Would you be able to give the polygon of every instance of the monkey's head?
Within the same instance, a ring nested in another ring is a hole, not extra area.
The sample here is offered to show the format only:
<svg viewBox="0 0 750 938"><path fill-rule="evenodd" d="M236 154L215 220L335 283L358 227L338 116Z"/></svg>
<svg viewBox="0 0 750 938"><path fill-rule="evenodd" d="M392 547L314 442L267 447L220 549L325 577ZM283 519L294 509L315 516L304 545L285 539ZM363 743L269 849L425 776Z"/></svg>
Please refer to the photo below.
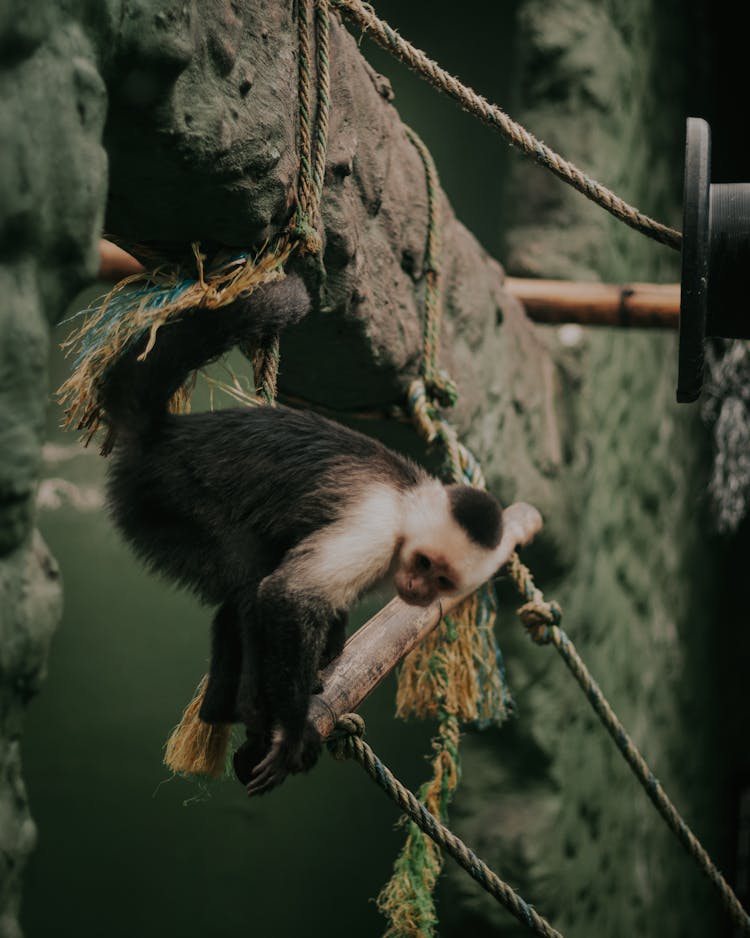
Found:
<svg viewBox="0 0 750 938"><path fill-rule="evenodd" d="M483 491L469 486L431 484L419 487L407 495L402 537L396 559L394 584L401 599L409 605L426 606L442 597L468 595L497 570L496 554L502 535L502 508L494 497Z"/></svg>

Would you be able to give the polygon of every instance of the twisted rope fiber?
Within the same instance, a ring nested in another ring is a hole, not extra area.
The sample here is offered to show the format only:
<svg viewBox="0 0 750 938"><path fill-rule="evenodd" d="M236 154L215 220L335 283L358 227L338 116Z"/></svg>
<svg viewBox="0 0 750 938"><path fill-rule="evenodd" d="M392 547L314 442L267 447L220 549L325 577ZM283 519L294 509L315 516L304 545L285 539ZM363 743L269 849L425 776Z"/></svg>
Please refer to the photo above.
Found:
<svg viewBox="0 0 750 938"><path fill-rule="evenodd" d="M442 298L440 261L442 250L442 229L439 204L439 181L436 167L432 156L422 140L412 129L407 127L405 132L421 157L425 172L428 207L427 235L423 265L425 282L423 342L423 350L420 373L429 395L436 398L443 406L455 405L458 396L455 384L439 366L442 313Z"/></svg>
<svg viewBox="0 0 750 938"><path fill-rule="evenodd" d="M314 138L312 131L311 48L313 42L309 0L299 0L298 17L298 44L299 152L300 164L298 186L298 202L291 234L298 238L302 252L318 253L322 248L322 239L317 226L320 213L327 151L330 102L329 41L329 13L328 0L314 0L317 38L317 116ZM279 337L275 336L267 347L251 353L256 386L268 404L274 404L277 395L280 348Z"/></svg>
<svg viewBox="0 0 750 938"><path fill-rule="evenodd" d="M422 52L400 36L389 24L378 18L371 6L361 0L330 0L338 8L364 31L370 33L375 41L411 69L424 77L434 86L454 99L467 111L501 132L509 142L595 203L632 228L666 246L680 251L682 237L680 232L662 224L642 213L576 167L535 137L498 107L460 82Z"/></svg>
<svg viewBox="0 0 750 938"><path fill-rule="evenodd" d="M313 167L313 218L317 218L321 206L325 172L328 135L330 103L329 35L329 13L328 0L316 0L315 10L318 42L317 51L318 84L317 89L318 104L315 149L315 157Z"/></svg>
<svg viewBox="0 0 750 938"><path fill-rule="evenodd" d="M364 721L358 714L346 714L337 722L336 731L340 734L329 741L328 748L334 758L341 761L348 758L357 762L375 782L411 819L428 836L455 859L465 871L486 891L505 907L524 925L545 938L563 938L560 934L507 884L502 880L472 851L428 810L393 774L379 759L362 737L364 732Z"/></svg>
<svg viewBox="0 0 750 938"><path fill-rule="evenodd" d="M248 356L251 360L256 387L267 404L271 405L275 403L277 395L278 375L280 360L280 341L277 334L266 347L252 350Z"/></svg>
<svg viewBox="0 0 750 938"><path fill-rule="evenodd" d="M559 626L562 614L559 606L553 602L546 602L542 593L535 585L530 572L514 552L508 564L508 572L526 601L518 613L536 644L553 644L585 694L591 706L616 744L622 755L666 823L686 850L696 861L704 874L716 888L723 904L742 933L750 935L750 917L725 879L699 841L682 818L632 740L583 662L567 635Z"/></svg>
<svg viewBox="0 0 750 938"><path fill-rule="evenodd" d="M308 214L312 199L312 127L311 104L311 69L310 0L299 0L298 13L298 89L299 111L299 155L300 165L298 185L298 199L296 221L298 228L302 229L305 223L309 224Z"/></svg>
<svg viewBox="0 0 750 938"><path fill-rule="evenodd" d="M328 0L314 0L315 24L317 39L317 107L315 132L313 141L311 50L313 42L310 0L299 0L298 17L299 90L299 137L300 167L298 187L298 203L291 234L300 239L303 252L318 253L322 246L322 239L317 226L320 210L325 172L330 104L329 36L329 11Z"/></svg>
<svg viewBox="0 0 750 938"><path fill-rule="evenodd" d="M461 722L475 721L480 725L502 722L513 705L505 683L502 659L492 628L496 612L492 587L486 586L443 620L436 632L407 658L400 672L397 697L397 716L438 719L438 731L432 742L432 777L421 786L418 798L432 815L446 822L448 807L460 778L459 736ZM437 171L428 149L412 130L405 131L420 156L425 172L427 199L427 227L422 267L424 290L423 350L418 374L408 393L408 404L414 424L428 444L438 441L445 460L444 475L455 482L483 484L483 478L475 460L459 442L456 432L441 415L437 405L452 406L457 398L457 387L439 365L442 312L440 191ZM439 843L412 820L403 848L395 863L393 874L376 901L390 922L384 938L434 938L437 922L433 893L443 862Z"/></svg>

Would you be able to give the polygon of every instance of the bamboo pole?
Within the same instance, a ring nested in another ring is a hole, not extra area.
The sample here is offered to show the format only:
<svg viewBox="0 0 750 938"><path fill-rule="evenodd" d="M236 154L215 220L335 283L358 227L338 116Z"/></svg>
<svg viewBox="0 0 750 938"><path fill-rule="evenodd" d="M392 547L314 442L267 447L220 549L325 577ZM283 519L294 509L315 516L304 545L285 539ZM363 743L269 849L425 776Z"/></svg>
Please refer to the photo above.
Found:
<svg viewBox="0 0 750 938"><path fill-rule="evenodd" d="M350 637L340 656L321 673L324 691L312 698L308 717L324 738L330 735L341 715L355 710L369 694L404 657L439 624L441 617L461 601L457 599L422 608L409 606L396 597ZM542 518L538 511L527 503L515 503L503 511L503 534L500 546L501 566L505 564L517 547L528 544L542 528Z"/></svg>
<svg viewBox="0 0 750 938"><path fill-rule="evenodd" d="M584 325L599 326L676 329L679 322L680 284L663 284L635 283L623 285L536 279L510 278L505 279L505 286L524 306L529 317L535 322L551 324L578 323ZM114 282L145 269L138 261L122 249L108 241L101 240L99 279Z"/></svg>
<svg viewBox="0 0 750 938"><path fill-rule="evenodd" d="M553 280L506 278L505 286L524 306L529 317L535 322L561 324L570 322L593 326L677 329L679 320L680 284L631 283L623 285Z"/></svg>
<svg viewBox="0 0 750 938"><path fill-rule="evenodd" d="M98 279L109 282L117 282L125 277L144 270L143 265L123 249L109 241L102 239L99 245L99 264Z"/></svg>

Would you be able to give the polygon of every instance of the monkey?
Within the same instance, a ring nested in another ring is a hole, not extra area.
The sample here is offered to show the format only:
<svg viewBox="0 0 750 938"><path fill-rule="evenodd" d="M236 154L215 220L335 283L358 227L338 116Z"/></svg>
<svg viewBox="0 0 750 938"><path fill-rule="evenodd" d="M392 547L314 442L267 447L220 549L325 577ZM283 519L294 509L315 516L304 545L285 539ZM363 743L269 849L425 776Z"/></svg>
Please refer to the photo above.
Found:
<svg viewBox="0 0 750 938"><path fill-rule="evenodd" d="M195 369L241 343L262 343L301 320L312 306L300 276L292 273L219 310L192 309L159 330L153 348L143 357L146 338L134 343L107 371L102 381L102 403L113 447L108 469L107 502L116 527L147 567L195 593L202 602L214 608L209 675L199 717L207 723L244 723L248 738L235 755L235 771L251 796L276 788L287 775L311 769L321 749L321 736L307 719L311 695L319 690L319 670L339 655L344 645L348 609L367 589L389 579L403 602L421 607L447 596L466 596L496 572L502 529L502 508L492 495L466 485L445 485L419 465L376 440L311 411L299 411L277 404L178 415L170 412L168 402Z"/></svg>

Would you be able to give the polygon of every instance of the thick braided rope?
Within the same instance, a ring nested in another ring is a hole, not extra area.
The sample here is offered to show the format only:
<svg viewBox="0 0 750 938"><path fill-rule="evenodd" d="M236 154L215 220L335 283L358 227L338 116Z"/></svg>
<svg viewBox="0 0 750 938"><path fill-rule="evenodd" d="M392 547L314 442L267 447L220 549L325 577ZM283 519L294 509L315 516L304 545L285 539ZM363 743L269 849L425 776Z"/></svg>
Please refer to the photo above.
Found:
<svg viewBox="0 0 750 938"><path fill-rule="evenodd" d="M330 0L333 4L378 42L384 48L439 89L454 99L467 111L501 132L511 143L588 198L637 231L675 250L680 250L682 238L681 233L643 214L577 168L535 137L498 107L458 81L424 53L405 40L389 25L377 17L372 7L361 0Z"/></svg>
<svg viewBox="0 0 750 938"><path fill-rule="evenodd" d="M517 611L533 640L539 644L553 644L585 694L591 706L616 744L622 755L666 823L686 850L696 861L704 874L716 888L724 905L736 926L745 934L750 934L750 918L733 891L696 837L682 818L630 737L578 654L572 642L559 626L561 611L557 603L547 603L534 582L529 571L514 552L508 564L508 573L527 602Z"/></svg>
<svg viewBox="0 0 750 938"><path fill-rule="evenodd" d="M322 247L322 240L317 227L320 211L326 164L330 102L329 37L329 11L328 0L315 0L315 24L317 36L317 112L314 139L312 130L311 46L313 42L309 0L300 0L298 10L298 46L299 156L298 203L291 234L299 240L300 251L318 254ZM267 348L260 349L251 356L254 370L256 387L269 405L276 400L280 357L279 337L275 336Z"/></svg>
<svg viewBox="0 0 750 938"><path fill-rule="evenodd" d="M280 346L279 337L275 336L268 346L253 351L250 357L252 364L256 389L262 396L267 404L272 405L276 402L278 375L280 360Z"/></svg>
<svg viewBox="0 0 750 938"><path fill-rule="evenodd" d="M314 21L317 51L317 99L315 132L313 136L312 70L313 23L311 17L311 0L299 0L298 15L298 52L299 142L300 168L298 184L298 202L292 229L292 235L300 241L300 249L307 253L318 253L323 246L318 224L325 172L330 102L329 40L329 11L328 0L314 0Z"/></svg>
<svg viewBox="0 0 750 938"><path fill-rule="evenodd" d="M310 217L317 219L320 211L325 174L328 134L330 103L329 33L329 9L328 0L316 0L315 13L317 32L317 64L318 74L317 97L317 118L315 148L313 167L313 198L312 209L315 213Z"/></svg>
<svg viewBox="0 0 750 938"><path fill-rule="evenodd" d="M357 762L386 794L405 812L418 827L451 856L486 891L509 910L521 923L545 938L563 938L560 934L507 884L500 878L455 835L436 818L390 771L378 758L368 744L363 740L364 722L358 714L347 714L338 721L336 729L341 735L333 738L328 745L333 757L339 760L350 758Z"/></svg>
<svg viewBox="0 0 750 938"><path fill-rule="evenodd" d="M425 170L428 203L427 235L423 265L425 282L423 342L423 353L420 372L429 396L437 399L444 406L452 406L457 400L457 388L446 373L439 368L441 330L442 326L442 300L440 260L442 251L442 228L439 202L440 194L439 179L434 161L427 147L414 131L407 127L406 133L419 154Z"/></svg>
<svg viewBox="0 0 750 938"><path fill-rule="evenodd" d="M311 78L311 51L310 0L299 0L298 7L298 100L299 122L299 170L297 208L295 220L295 233L301 237L309 233L311 225L309 212L313 199L312 172L312 101Z"/></svg>

